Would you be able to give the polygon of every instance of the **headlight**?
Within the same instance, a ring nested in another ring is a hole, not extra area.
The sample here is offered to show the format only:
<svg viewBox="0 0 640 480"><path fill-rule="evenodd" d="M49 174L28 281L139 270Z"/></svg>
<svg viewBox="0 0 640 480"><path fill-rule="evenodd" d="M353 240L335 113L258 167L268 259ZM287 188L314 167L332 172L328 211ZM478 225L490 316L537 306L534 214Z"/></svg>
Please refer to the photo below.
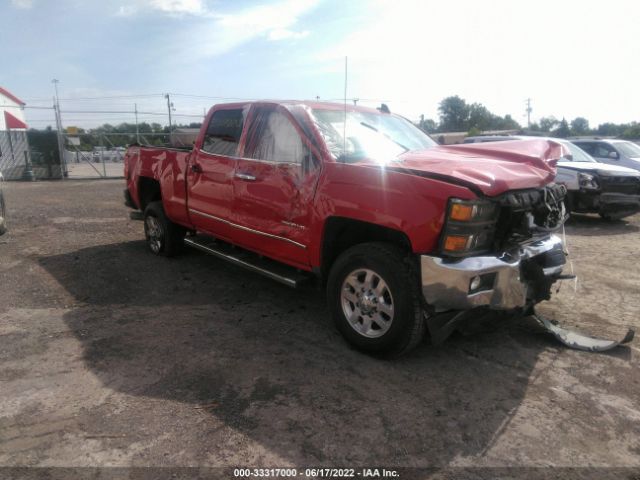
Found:
<svg viewBox="0 0 640 480"><path fill-rule="evenodd" d="M592 190L599 189L599 185L596 176L587 173L579 172L578 175L578 180L580 188L583 189Z"/></svg>
<svg viewBox="0 0 640 480"><path fill-rule="evenodd" d="M493 242L498 212L498 205L492 202L481 200L470 201L457 199L450 199L447 211L446 221L441 238L441 250L444 255L459 257L490 250Z"/></svg>

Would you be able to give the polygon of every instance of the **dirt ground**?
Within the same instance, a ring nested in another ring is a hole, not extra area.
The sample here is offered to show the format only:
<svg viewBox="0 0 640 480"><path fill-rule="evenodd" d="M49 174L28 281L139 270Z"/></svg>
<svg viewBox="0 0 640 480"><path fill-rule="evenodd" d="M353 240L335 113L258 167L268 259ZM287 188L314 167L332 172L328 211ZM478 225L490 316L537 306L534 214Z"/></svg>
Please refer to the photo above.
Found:
<svg viewBox="0 0 640 480"><path fill-rule="evenodd" d="M528 318L497 322L472 336L456 334L438 349L425 342L413 354L396 361L378 361L350 349L330 324L322 294L312 288L296 291L194 251L173 259L156 258L146 251L140 222L131 221L122 201L122 180L5 184L10 233L0 238L0 466L111 466L312 467L316 466L495 467L640 467L640 385L638 341L605 355L566 350ZM578 283L564 282L558 295L540 309L549 316L585 331L621 337L628 327L640 328L640 215L610 224L597 217L582 217L567 224L566 237Z"/></svg>

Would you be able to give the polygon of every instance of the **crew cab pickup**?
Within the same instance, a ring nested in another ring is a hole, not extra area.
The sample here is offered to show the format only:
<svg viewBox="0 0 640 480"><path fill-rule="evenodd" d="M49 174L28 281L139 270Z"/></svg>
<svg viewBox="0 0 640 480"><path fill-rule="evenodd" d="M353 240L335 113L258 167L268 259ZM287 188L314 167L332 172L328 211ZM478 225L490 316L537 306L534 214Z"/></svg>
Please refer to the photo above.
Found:
<svg viewBox="0 0 640 480"><path fill-rule="evenodd" d="M494 310L526 314L537 303L550 297L551 285L560 277L565 260L561 239L553 233L566 219L563 201L565 186L553 184L556 162L567 153L562 145L546 140L441 147L408 121L385 108L375 109L338 104L289 101L223 104L212 107L191 150L137 145L130 146L125 155L126 205L140 211L149 248L156 255L171 256L185 243L292 286L311 276L326 290L329 309L340 332L356 348L375 354L398 355L417 345L428 329L435 342L444 339L458 322Z"/></svg>

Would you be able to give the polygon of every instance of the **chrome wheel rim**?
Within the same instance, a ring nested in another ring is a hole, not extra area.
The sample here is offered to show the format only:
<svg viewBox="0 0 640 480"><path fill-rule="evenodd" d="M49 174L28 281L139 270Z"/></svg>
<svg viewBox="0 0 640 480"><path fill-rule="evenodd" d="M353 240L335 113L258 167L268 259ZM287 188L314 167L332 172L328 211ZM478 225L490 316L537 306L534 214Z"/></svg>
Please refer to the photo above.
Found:
<svg viewBox="0 0 640 480"><path fill-rule="evenodd" d="M162 247L163 233L161 225L157 218L153 216L148 215L145 221L145 225L148 243L153 253L159 253Z"/></svg>
<svg viewBox="0 0 640 480"><path fill-rule="evenodd" d="M341 304L343 312L350 326L361 335L368 338L377 338L383 336L390 329L394 316L394 300L386 281L378 274L372 270L363 268L352 271L345 279L341 289Z"/></svg>

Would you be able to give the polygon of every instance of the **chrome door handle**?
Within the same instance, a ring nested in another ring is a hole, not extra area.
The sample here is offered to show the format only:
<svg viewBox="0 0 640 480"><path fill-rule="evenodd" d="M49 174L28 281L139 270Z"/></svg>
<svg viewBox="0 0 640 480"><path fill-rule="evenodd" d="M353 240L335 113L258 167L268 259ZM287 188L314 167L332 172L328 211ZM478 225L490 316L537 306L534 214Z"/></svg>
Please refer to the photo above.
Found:
<svg viewBox="0 0 640 480"><path fill-rule="evenodd" d="M235 175L235 179L236 178L247 181L255 181L256 179L256 177L252 175L243 173L236 173Z"/></svg>

